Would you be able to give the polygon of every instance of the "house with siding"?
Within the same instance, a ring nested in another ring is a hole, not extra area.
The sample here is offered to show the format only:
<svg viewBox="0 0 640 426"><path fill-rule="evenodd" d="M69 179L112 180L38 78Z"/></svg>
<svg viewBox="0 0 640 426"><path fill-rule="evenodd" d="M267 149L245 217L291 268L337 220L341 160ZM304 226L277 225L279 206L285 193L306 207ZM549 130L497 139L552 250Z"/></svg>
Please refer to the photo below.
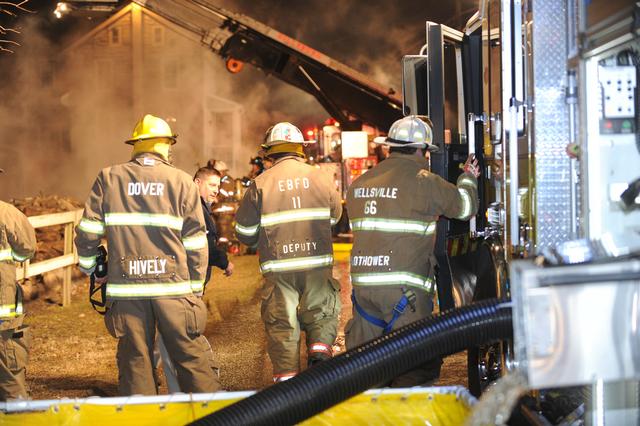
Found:
<svg viewBox="0 0 640 426"><path fill-rule="evenodd" d="M213 52L202 46L199 38L140 5L132 3L127 5L68 46L63 52L64 74L61 79L66 92L62 99L69 112L72 124L69 135L71 152L83 159L81 166L83 175L95 175L100 168L110 164L126 161L130 147L120 143L129 137L137 120L147 112L165 119L179 138L172 153L174 164L191 174L211 158L223 160L229 165L232 175L241 176L246 169L247 155L241 151L243 108L239 103L226 99L219 94L226 79L220 60Z"/></svg>

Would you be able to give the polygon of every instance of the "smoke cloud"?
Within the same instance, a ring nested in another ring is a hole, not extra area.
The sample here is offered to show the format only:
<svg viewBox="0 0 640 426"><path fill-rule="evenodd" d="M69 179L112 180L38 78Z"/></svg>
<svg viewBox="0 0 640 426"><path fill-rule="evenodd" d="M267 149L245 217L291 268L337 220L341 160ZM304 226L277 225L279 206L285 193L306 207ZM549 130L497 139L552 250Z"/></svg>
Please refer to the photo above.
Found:
<svg viewBox="0 0 640 426"><path fill-rule="evenodd" d="M119 57L108 31L74 47L74 43L99 23L85 20L73 30L66 29L64 39L52 35L51 25L42 32L42 14L51 14L52 2L43 2L38 16L21 16L21 45L13 55L0 55L0 66L3 101L0 105L0 166L6 170L0 177L0 198L4 199L46 194L70 195L83 201L100 168L129 160L131 148L122 142L129 137L137 120L144 111L167 119L179 138L173 152L176 166L191 174L211 158L221 159L231 166L232 176L239 177L249 172L249 158L256 154L265 130L277 121L290 121L302 128L322 123L329 116L313 97L248 65L238 74L228 74L221 58L179 32L166 29L162 44L148 46L155 61L145 51L145 64L141 76L132 75L133 61L124 46ZM405 54L417 54L424 42L424 21L431 20L459 28L474 11L476 1L460 0L451 2L362 0L329 4L323 1L288 1L212 0L211 3L256 19L363 73L381 85L401 91L401 57ZM201 128L221 126L226 118L240 120L240 145L234 148L224 140L212 140ZM119 22L123 41L131 36L126 22ZM204 74L210 77L204 88L201 82ZM238 162L230 165L233 149ZM144 32L143 37L157 37L151 32Z"/></svg>

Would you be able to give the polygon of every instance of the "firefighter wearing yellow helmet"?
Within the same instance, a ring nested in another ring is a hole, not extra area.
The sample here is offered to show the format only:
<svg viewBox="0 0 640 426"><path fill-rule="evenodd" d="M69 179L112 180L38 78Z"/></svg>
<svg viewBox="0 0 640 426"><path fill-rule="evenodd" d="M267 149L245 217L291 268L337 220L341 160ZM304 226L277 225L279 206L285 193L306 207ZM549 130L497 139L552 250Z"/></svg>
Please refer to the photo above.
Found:
<svg viewBox="0 0 640 426"><path fill-rule="evenodd" d="M29 326L23 324L25 316L23 311L22 296L22 289L16 282L16 269L15 262L22 262L32 257L36 249L36 242L35 231L25 215L12 205L4 202L0 201L0 400L5 401L9 399L28 398L26 382L26 370L29 348Z"/></svg>
<svg viewBox="0 0 640 426"><path fill-rule="evenodd" d="M333 257L331 227L341 217L340 197L330 176L319 169L305 163L303 149L304 139L299 129L290 123L283 122L271 127L266 133L262 147L266 156L274 161L273 166L255 178L245 193L236 216L236 233L239 240L250 246L257 246L261 271L265 278L261 312L267 336L268 352L273 365L273 380L277 382L291 378L300 370L299 359L300 331L305 330L309 365L332 357L332 345L336 337L340 307L339 284L332 276Z"/></svg>
<svg viewBox="0 0 640 426"><path fill-rule="evenodd" d="M105 168L99 173L86 202L83 216L77 227L76 245L78 250L80 268L89 275L95 270L100 239L106 238L109 251L108 273L105 279L108 310L105 315L105 325L112 336L118 339L117 360L119 371L119 394L124 395L155 395L158 391L154 374L152 354L157 331L162 339L175 366L180 390L187 393L212 392L220 389L211 349L203 334L208 310L201 299L207 265L207 244L205 225L197 187L189 175L173 167L169 161L169 149L177 140L166 121L152 115L145 115L136 125L132 137L125 143L133 145L133 155L129 162Z"/></svg>
<svg viewBox="0 0 640 426"><path fill-rule="evenodd" d="M469 156L455 186L430 172L425 152L437 150L432 143L432 127L427 117L407 116L393 123L386 137L376 138L375 142L390 146L390 156L353 182L348 190L347 204L353 236L350 273L352 285L353 317L346 329L346 346L351 349L391 331L430 315L433 308L432 302L435 288L434 273L435 261L433 257L437 219L441 215L462 220L469 220L477 212L477 179L479 172L476 160ZM397 377L389 385L393 387L407 387L430 384L439 376L441 361L437 359Z"/></svg>

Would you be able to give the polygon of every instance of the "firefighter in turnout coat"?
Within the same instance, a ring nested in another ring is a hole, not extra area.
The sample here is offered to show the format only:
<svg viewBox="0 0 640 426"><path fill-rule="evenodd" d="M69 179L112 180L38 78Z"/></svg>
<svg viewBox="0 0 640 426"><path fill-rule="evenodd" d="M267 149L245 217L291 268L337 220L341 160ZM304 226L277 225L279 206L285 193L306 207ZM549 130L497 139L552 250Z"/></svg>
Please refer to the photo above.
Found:
<svg viewBox="0 0 640 426"><path fill-rule="evenodd" d="M98 175L86 203L83 216L77 227L76 243L81 269L89 275L96 266L96 257L102 237L106 236L109 254L106 294L109 309L105 315L105 324L110 334L118 339L117 360L119 371L119 394L124 395L153 395L158 393L153 366L153 352L157 329L174 364L180 389L184 392L212 392L220 389L210 344L203 335L207 314L206 307L201 298L207 266L207 243L204 220L197 187L189 175L173 167L168 160L170 147L177 139L165 120L146 114L138 123L128 144L133 145L132 161L103 169Z"/></svg>
<svg viewBox="0 0 640 426"><path fill-rule="evenodd" d="M351 349L395 329L429 316L433 310L434 280L434 251L436 223L440 215L463 220L469 220L477 212L477 161L470 156L455 186L429 171L424 151L437 149L431 143L432 130L427 117L408 116L395 122L391 127L387 138L376 138L375 142L390 146L390 156L353 182L347 193L347 208L354 237L351 258L353 317L346 329L346 346ZM406 387L429 384L439 377L441 361L437 359L394 379L390 385L394 387Z"/></svg>
<svg viewBox="0 0 640 426"><path fill-rule="evenodd" d="M339 195L330 176L324 172L304 162L303 146L305 142L299 129L289 123L278 123L267 131L263 148L267 157L274 160L274 165L255 178L245 194L236 216L236 233L241 242L250 246L257 246L261 271L265 278L261 313L267 336L268 350L273 366L273 378L275 383L292 377L299 372L300 334L302 328L306 333L306 343L309 365L332 357L332 346L337 334L338 314L340 310L339 284L332 276L333 253L331 227L340 217L342 208Z"/></svg>
<svg viewBox="0 0 640 426"><path fill-rule="evenodd" d="M29 327L23 324L24 318L22 300L22 291L20 285L16 283L16 272L15 261L22 262L32 257L36 249L36 242L35 231L24 214L10 204L0 201L0 400L5 401L9 399L28 398L25 375L30 341Z"/></svg>

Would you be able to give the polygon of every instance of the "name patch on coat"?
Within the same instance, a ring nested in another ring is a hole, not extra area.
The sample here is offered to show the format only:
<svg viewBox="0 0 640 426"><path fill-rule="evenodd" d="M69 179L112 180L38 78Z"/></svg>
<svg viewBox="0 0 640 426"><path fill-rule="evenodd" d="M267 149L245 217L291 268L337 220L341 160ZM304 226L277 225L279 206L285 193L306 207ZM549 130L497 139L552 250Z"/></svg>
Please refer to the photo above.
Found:
<svg viewBox="0 0 640 426"><path fill-rule="evenodd" d="M286 244L281 245L282 253L286 254L290 253L315 251L317 246L316 242L304 241L306 242L297 242Z"/></svg>
<svg viewBox="0 0 640 426"><path fill-rule="evenodd" d="M354 198L385 198L396 199L397 197L398 188L382 187L361 187L354 189Z"/></svg>
<svg viewBox="0 0 640 426"><path fill-rule="evenodd" d="M357 256L352 256L352 266L389 266L390 256L385 255L373 256L359 256L355 255Z"/></svg>
<svg viewBox="0 0 640 426"><path fill-rule="evenodd" d="M164 183L154 182L128 182L128 195L141 195L164 196Z"/></svg>
<svg viewBox="0 0 640 426"><path fill-rule="evenodd" d="M142 257L126 257L122 259L121 264L123 274L125 277L136 278L163 277L170 276L174 269L175 261L165 257L146 256Z"/></svg>
<svg viewBox="0 0 640 426"><path fill-rule="evenodd" d="M291 179L286 179L278 180L278 188L280 192L290 191L301 188L306 189L310 188L310 181L307 177L299 178L298 177Z"/></svg>

